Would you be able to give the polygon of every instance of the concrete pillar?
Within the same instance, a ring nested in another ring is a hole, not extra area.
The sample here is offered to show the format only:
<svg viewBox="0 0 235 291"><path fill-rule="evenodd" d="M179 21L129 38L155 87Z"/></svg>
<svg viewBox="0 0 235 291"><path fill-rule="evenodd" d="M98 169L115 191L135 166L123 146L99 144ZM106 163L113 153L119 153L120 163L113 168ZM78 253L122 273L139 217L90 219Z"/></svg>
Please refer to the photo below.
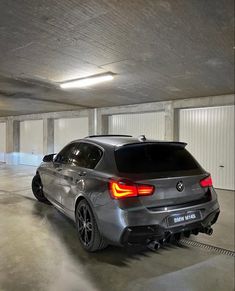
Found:
<svg viewBox="0 0 235 291"><path fill-rule="evenodd" d="M99 108L97 111L97 134L99 135L104 134L108 134L108 115L104 114L102 114L102 112Z"/></svg>
<svg viewBox="0 0 235 291"><path fill-rule="evenodd" d="M101 121L101 134L108 134L108 115L103 115Z"/></svg>
<svg viewBox="0 0 235 291"><path fill-rule="evenodd" d="M19 158L19 149L20 129L20 125L19 121L15 121L11 119L8 119L6 123L6 163L9 164L14 164L12 165L18 164Z"/></svg>
<svg viewBox="0 0 235 291"><path fill-rule="evenodd" d="M179 121L179 117L180 109L175 109L174 112L174 139L175 141L179 141L179 125L180 127Z"/></svg>
<svg viewBox="0 0 235 291"><path fill-rule="evenodd" d="M54 153L54 119L50 118L47 118L43 119L43 154L45 155L50 153Z"/></svg>
<svg viewBox="0 0 235 291"><path fill-rule="evenodd" d="M89 122L89 135L95 135L97 134L98 118L97 114L97 110L96 108L94 109L90 109L89 112L88 116Z"/></svg>
<svg viewBox="0 0 235 291"><path fill-rule="evenodd" d="M169 140L170 141L174 139L174 110L172 102L169 102L169 103L165 105L165 140Z"/></svg>
<svg viewBox="0 0 235 291"><path fill-rule="evenodd" d="M102 114L99 108L97 111L97 134L101 134L102 132Z"/></svg>

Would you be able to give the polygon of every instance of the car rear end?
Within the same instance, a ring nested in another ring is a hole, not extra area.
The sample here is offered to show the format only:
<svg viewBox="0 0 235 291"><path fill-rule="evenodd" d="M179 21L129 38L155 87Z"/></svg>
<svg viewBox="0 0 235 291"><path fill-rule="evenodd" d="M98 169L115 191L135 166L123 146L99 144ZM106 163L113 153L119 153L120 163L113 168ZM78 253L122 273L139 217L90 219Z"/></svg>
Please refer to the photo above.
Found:
<svg viewBox="0 0 235 291"><path fill-rule="evenodd" d="M116 230L114 237L123 245L128 244L142 244L161 243L173 237L178 237L182 235L188 236L192 233L197 235L200 231L211 235L212 231L211 227L216 221L219 214L219 207L216 193L213 187L210 175L205 171L185 148L186 144L182 143L168 142L136 142L116 147L114 152L117 171L117 175L109 179L109 192L116 209L112 222Z"/></svg>

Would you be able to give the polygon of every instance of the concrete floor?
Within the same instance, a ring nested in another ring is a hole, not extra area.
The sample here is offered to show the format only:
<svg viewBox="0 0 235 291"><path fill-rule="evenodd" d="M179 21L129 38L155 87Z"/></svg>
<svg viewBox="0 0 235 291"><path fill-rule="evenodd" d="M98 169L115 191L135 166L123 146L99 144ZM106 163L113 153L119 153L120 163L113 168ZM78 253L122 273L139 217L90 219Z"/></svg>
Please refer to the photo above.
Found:
<svg viewBox="0 0 235 291"><path fill-rule="evenodd" d="M3 164L0 167L0 290L26 291L30 290L68 291L77 290L81 291L98 290L169 290L227 290L234 290L234 258L210 252L208 250L195 247L186 247L168 246L155 253L142 249L126 249L111 247L99 253L90 254L85 252L79 245L75 228L72 222L51 206L45 205L36 201L31 192L30 183L36 168L25 166L7 166ZM200 234L195 240L234 250L234 192L218 190L222 213L217 224L214 228L215 232L211 238Z"/></svg>

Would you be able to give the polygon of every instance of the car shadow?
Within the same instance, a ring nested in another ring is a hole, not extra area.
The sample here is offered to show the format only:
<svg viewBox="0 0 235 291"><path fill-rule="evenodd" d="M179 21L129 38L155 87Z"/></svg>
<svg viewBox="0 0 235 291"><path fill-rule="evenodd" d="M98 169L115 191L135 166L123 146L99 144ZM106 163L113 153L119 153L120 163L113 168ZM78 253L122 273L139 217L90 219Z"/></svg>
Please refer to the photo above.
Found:
<svg viewBox="0 0 235 291"><path fill-rule="evenodd" d="M17 215L21 214L25 216L23 221L29 223L27 231L32 237L27 243L37 242L37 250L39 255L38 264L40 272L48 272L51 278L57 277L57 281L50 284L58 284L58 288L49 290L77 290L76 288L85 282L95 287L88 289L84 288L78 290L100 290L104 291L135 290L143 290L148 282L166 274L173 273L184 269L201 263L209 259L215 255L207 253L195 248L179 246L172 244L165 245L154 253L145 247L139 246L135 246L124 248L111 246L101 251L94 253L89 253L84 250L80 244L74 222L66 217L53 206L38 202L33 197L28 197L28 193L15 194L3 193L0 201L5 205L12 210L14 206L18 209ZM74 284L74 288L69 288L70 284ZM24 245L24 239L21 243ZM35 278L38 274L34 274Z"/></svg>
<svg viewBox="0 0 235 291"><path fill-rule="evenodd" d="M34 206L33 214L44 220L44 222L49 223L52 228L54 232L64 244L72 256L84 262L89 259L95 260L101 262L117 266L126 266L130 260L139 260L143 257L149 257L155 254L160 256L165 252L167 252L177 248L189 248L182 245L173 244L166 244L162 246L159 250L155 251L151 251L145 246L135 246L123 247L113 246L109 245L106 249L93 253L86 252L82 247L79 242L78 236L75 224L72 220L68 218L54 207L50 205L48 205L35 201Z"/></svg>

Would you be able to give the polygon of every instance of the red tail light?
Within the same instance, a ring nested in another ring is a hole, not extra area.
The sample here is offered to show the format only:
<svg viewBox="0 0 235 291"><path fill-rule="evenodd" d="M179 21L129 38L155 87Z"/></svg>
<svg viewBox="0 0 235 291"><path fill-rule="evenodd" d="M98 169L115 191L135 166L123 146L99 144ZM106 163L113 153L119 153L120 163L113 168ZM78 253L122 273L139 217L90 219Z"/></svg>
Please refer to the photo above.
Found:
<svg viewBox="0 0 235 291"><path fill-rule="evenodd" d="M154 186L141 184L136 184L130 181L122 180L117 180L119 181L113 180L112 179L109 183L110 192L112 197L115 199L119 199L129 197L143 196L152 195L154 191Z"/></svg>
<svg viewBox="0 0 235 291"><path fill-rule="evenodd" d="M200 183L201 187L206 188L204 187L209 187L213 186L213 184L211 176L209 176L205 178L200 181Z"/></svg>

